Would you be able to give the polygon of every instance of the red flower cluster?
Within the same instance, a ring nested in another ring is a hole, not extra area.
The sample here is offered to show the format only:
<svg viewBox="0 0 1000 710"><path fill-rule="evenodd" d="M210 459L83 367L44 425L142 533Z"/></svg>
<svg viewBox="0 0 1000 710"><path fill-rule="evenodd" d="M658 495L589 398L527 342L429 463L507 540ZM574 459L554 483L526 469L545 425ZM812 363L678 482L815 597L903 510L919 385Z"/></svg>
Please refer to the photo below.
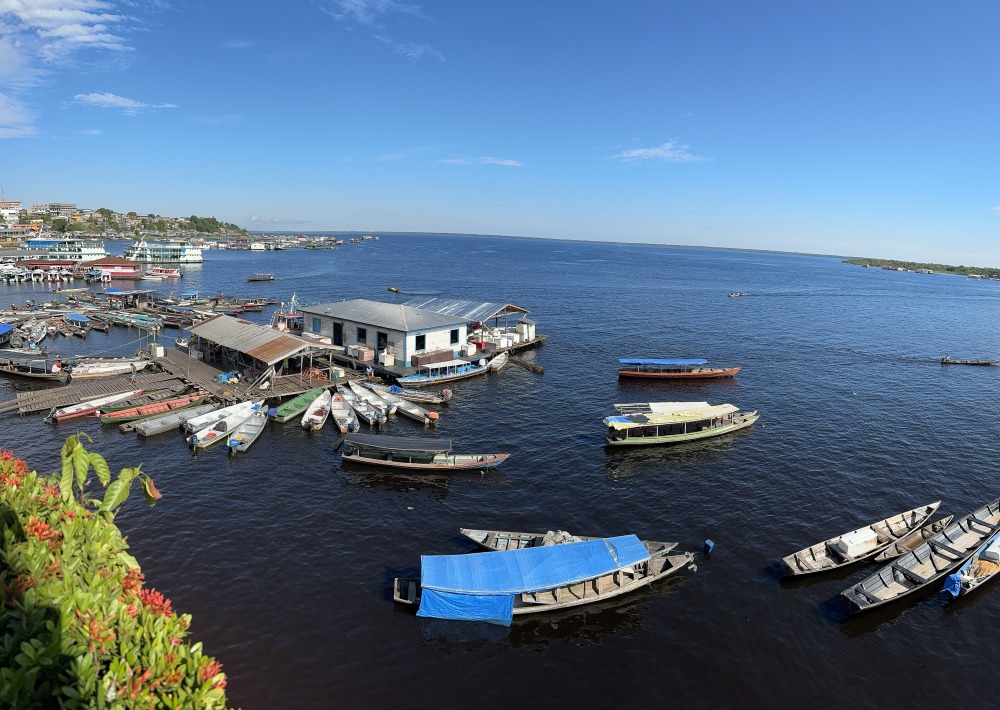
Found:
<svg viewBox="0 0 1000 710"><path fill-rule="evenodd" d="M129 592L138 592L144 580L144 576L138 568L130 568L127 572L122 584L124 591Z"/></svg>
<svg viewBox="0 0 1000 710"><path fill-rule="evenodd" d="M198 672L198 678L199 682L203 683L217 675L221 672L222 667L220 661L214 660L209 663L201 667ZM227 681L223 679L213 684L213 688L225 689Z"/></svg>
<svg viewBox="0 0 1000 710"><path fill-rule="evenodd" d="M173 616L173 612L171 608L171 601L167 599L159 592L152 588L140 590L138 594L140 601L144 607L155 613L159 613L168 617Z"/></svg>
<svg viewBox="0 0 1000 710"><path fill-rule="evenodd" d="M33 515L25 526L25 532L43 542L47 542L52 549L55 549L60 545L62 534L46 523L40 520Z"/></svg>
<svg viewBox="0 0 1000 710"><path fill-rule="evenodd" d="M115 630L107 627L114 622L114 616L109 616L105 619L97 615L88 608L85 612L75 611L77 618L84 624L89 640L88 651L93 652L99 649L101 653L107 653L108 647L116 638Z"/></svg>
<svg viewBox="0 0 1000 710"><path fill-rule="evenodd" d="M29 473L27 465L23 460L16 459L10 451L2 451L0 454L0 484L5 485L9 485L15 488L20 485L23 478Z"/></svg>

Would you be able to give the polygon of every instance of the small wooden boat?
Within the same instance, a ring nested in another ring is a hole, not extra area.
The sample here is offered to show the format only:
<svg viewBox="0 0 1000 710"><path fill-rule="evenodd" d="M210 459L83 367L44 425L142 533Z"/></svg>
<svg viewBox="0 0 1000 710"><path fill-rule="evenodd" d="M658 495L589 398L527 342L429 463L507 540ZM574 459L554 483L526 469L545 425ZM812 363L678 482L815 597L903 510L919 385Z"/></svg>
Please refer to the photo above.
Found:
<svg viewBox="0 0 1000 710"><path fill-rule="evenodd" d="M146 359L109 359L105 360L91 360L78 362L71 367L72 380L94 379L104 377L134 373L145 369L151 362Z"/></svg>
<svg viewBox="0 0 1000 710"><path fill-rule="evenodd" d="M584 536L572 535L562 530L550 531L543 533L482 530L461 528L460 533L471 540L484 549L495 551L502 551L570 543L596 539L601 539L596 536ZM670 552L678 546L678 542L656 542L642 541L650 551Z"/></svg>
<svg viewBox="0 0 1000 710"><path fill-rule="evenodd" d="M380 410L371 405L368 401L360 398L355 395L351 388L344 385L336 385L336 392L353 408L359 418L375 428L384 427L386 420L385 414Z"/></svg>
<svg viewBox="0 0 1000 710"><path fill-rule="evenodd" d="M410 401L403 399L388 391L378 391L373 388L369 387L375 394L390 404L394 409L398 413L422 424L428 425L432 425L436 424L439 416L436 412L431 412Z"/></svg>
<svg viewBox="0 0 1000 710"><path fill-rule="evenodd" d="M174 387L144 391L137 395L129 398L102 405L100 410L102 415L109 415L119 411L134 409L138 407L176 398L189 392L190 387L186 385L179 385Z"/></svg>
<svg viewBox="0 0 1000 710"><path fill-rule="evenodd" d="M332 395L330 407L330 416L334 421L337 427L341 433L345 433L358 431L360 428L359 422L354 410L344 399L340 394Z"/></svg>
<svg viewBox="0 0 1000 710"><path fill-rule="evenodd" d="M507 364L509 356L507 352L501 352L494 356L488 363L489 370L492 372L498 372Z"/></svg>
<svg viewBox="0 0 1000 710"><path fill-rule="evenodd" d="M618 373L619 378L668 379L704 379L732 377L742 369L738 367L722 368L705 367L709 361L699 358L620 358Z"/></svg>
<svg viewBox="0 0 1000 710"><path fill-rule="evenodd" d="M210 413L218 409L219 405L215 403L205 403L175 411L156 417L152 417L135 422L133 428L137 433L145 437L152 436L170 431L176 431L188 420Z"/></svg>
<svg viewBox="0 0 1000 710"><path fill-rule="evenodd" d="M100 418L103 424L127 422L163 414L174 410L188 407L200 403L209 396L203 393L193 393L129 409L115 411L109 414L102 414Z"/></svg>
<svg viewBox="0 0 1000 710"><path fill-rule="evenodd" d="M473 454L451 454L452 444L451 439L415 438L355 433L344 438L342 461L384 467L420 471L480 470L496 467L510 456L505 453Z"/></svg>
<svg viewBox="0 0 1000 710"><path fill-rule="evenodd" d="M365 385L380 394L380 395L387 391L392 394L408 401L423 404L443 404L449 402L453 396L452 390L448 389L444 389L437 393L428 391L407 389L396 385L388 386L376 383L370 382Z"/></svg>
<svg viewBox="0 0 1000 710"><path fill-rule="evenodd" d="M260 435L266 426L268 419L266 412L259 409L253 412L246 420L238 426L230 436L228 443L230 453L243 452L247 451Z"/></svg>
<svg viewBox="0 0 1000 710"><path fill-rule="evenodd" d="M301 427L314 431L320 431L330 416L332 394L329 389L324 389L308 407L301 420Z"/></svg>
<svg viewBox="0 0 1000 710"><path fill-rule="evenodd" d="M348 385L356 397L364 400L374 407L378 409L388 416L396 413L397 407L394 403L383 397L378 393L370 389L363 387L358 383L353 381L348 381Z"/></svg>
<svg viewBox="0 0 1000 710"><path fill-rule="evenodd" d="M250 408L234 409L213 424L199 430L187 437L188 444L194 449L203 449L224 440L228 441L231 434L259 408L259 404Z"/></svg>
<svg viewBox="0 0 1000 710"><path fill-rule="evenodd" d="M0 365L0 374L22 378L61 381L65 381L69 372L69 368L64 369L61 360L12 360Z"/></svg>
<svg viewBox="0 0 1000 710"><path fill-rule="evenodd" d="M53 409L45 420L59 422L96 413L104 406L140 395L144 392L140 389L86 400L77 404Z"/></svg>
<svg viewBox="0 0 1000 710"><path fill-rule="evenodd" d="M276 408L270 415L272 419L283 423L301 415L318 396L324 391L325 387L318 387L298 395Z"/></svg>
<svg viewBox="0 0 1000 710"><path fill-rule="evenodd" d="M247 282L259 282L274 281L274 273L267 273L259 272L253 274L246 279Z"/></svg>
<svg viewBox="0 0 1000 710"><path fill-rule="evenodd" d="M618 404L613 405L619 414L603 419L609 435L605 438L607 446L629 446L684 443L732 433L750 427L758 418L757 411L741 411L732 404L711 405L706 402L650 402Z"/></svg>
<svg viewBox="0 0 1000 710"><path fill-rule="evenodd" d="M418 367L414 374L397 377L397 381L401 386L420 387L432 386L442 383L464 379L488 372L488 366L485 358L475 362L456 359Z"/></svg>
<svg viewBox="0 0 1000 710"><path fill-rule="evenodd" d="M957 571L946 578L944 589L954 597L963 596L973 591L1000 573L1000 532L991 537L977 549L970 559L961 566Z"/></svg>
<svg viewBox="0 0 1000 710"><path fill-rule="evenodd" d="M393 584L394 602L420 606L416 616L461 620L480 621L509 625L513 616L559 610L611 599L636 590L694 565L694 555L689 552L672 555L655 547L658 543L643 543L635 535L601 538L569 544L525 548L479 554L421 556L421 579L395 578Z"/></svg>
<svg viewBox="0 0 1000 710"><path fill-rule="evenodd" d="M230 405L184 421L182 425L185 431L189 433L194 433L211 426L231 415L236 414L242 414L246 417L255 410L261 407L263 399L255 399Z"/></svg>
<svg viewBox="0 0 1000 710"><path fill-rule="evenodd" d="M914 549L925 540L940 532L952 522L953 516L949 515L927 524L904 536L872 558L876 562L881 562L896 558Z"/></svg>
<svg viewBox="0 0 1000 710"><path fill-rule="evenodd" d="M786 575L806 575L833 570L871 558L913 532L918 532L930 519L942 502L936 502L897 514L816 544L787 556L782 561Z"/></svg>
<svg viewBox="0 0 1000 710"><path fill-rule="evenodd" d="M994 359L954 359L949 356L951 355L947 355L940 360L942 365L955 364L962 365L985 366L995 366L1000 360Z"/></svg>
<svg viewBox="0 0 1000 710"><path fill-rule="evenodd" d="M399 288L391 286L386 289L390 292L394 293L399 294L400 292Z"/></svg>
<svg viewBox="0 0 1000 710"><path fill-rule="evenodd" d="M929 538L912 550L892 561L858 583L840 593L852 613L874 609L924 589L943 578L962 565L987 540L1000 530L1000 497L964 515L957 517L939 533Z"/></svg>

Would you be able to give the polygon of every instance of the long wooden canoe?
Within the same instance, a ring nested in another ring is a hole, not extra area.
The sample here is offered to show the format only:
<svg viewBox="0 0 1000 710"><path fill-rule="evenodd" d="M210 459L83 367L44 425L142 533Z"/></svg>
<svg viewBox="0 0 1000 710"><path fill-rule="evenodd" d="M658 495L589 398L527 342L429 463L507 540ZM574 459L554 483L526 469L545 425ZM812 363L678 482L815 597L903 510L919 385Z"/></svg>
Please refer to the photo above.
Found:
<svg viewBox="0 0 1000 710"><path fill-rule="evenodd" d="M545 546L597 539L600 536L586 536L572 535L560 530L543 533L527 532L496 531L460 528L460 533L471 540L482 548L493 551L504 551L514 549ZM675 542L663 542L643 541L650 553L666 554L676 548L679 543Z"/></svg>
<svg viewBox="0 0 1000 710"><path fill-rule="evenodd" d="M277 407L272 419L283 423L303 414L309 406L326 388L324 387L318 387L299 395Z"/></svg>
<svg viewBox="0 0 1000 710"><path fill-rule="evenodd" d="M940 532L952 522L953 516L949 515L932 522L920 528L901 538L874 557L872 561L881 562L896 558L914 549L925 540Z"/></svg>
<svg viewBox="0 0 1000 710"><path fill-rule="evenodd" d="M786 556L782 561L785 574L793 576L817 573L836 569L874 557L891 545L928 523L942 502L937 502L900 513L826 540ZM872 541L852 555L847 540L864 537Z"/></svg>
<svg viewBox="0 0 1000 710"><path fill-rule="evenodd" d="M138 407L101 415L101 424L117 423L137 420L155 416L179 409L189 407L202 402L209 396L204 393L193 393L170 399L152 403Z"/></svg>

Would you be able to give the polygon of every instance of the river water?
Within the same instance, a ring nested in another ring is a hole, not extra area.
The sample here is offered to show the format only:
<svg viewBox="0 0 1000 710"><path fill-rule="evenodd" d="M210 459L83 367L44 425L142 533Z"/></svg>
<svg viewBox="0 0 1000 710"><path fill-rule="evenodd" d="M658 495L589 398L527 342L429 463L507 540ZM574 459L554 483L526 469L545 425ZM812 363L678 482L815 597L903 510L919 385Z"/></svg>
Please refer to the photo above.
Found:
<svg viewBox="0 0 1000 710"><path fill-rule="evenodd" d="M300 298L313 303L361 297L397 302L418 294L512 303L528 308L549 342L525 355L544 375L511 364L500 373L455 384L455 402L443 411L439 427L460 452L509 451L512 457L494 473L432 478L342 471L332 428L316 434L273 422L250 451L230 460L219 447L192 456L179 433L142 440L91 420L80 425L114 469L141 463L165 497L150 510L136 489L117 519L148 581L194 618L191 634L225 665L230 702L243 708L494 707L596 707L671 703L696 707L900 707L962 702L978 707L995 705L992 629L1000 609L1000 589L988 587L955 603L939 590L859 618L845 618L836 595L874 566L794 582L780 581L777 563L786 553L897 512L943 498L940 513L961 514L998 495L1000 369L939 365L940 357L991 358L999 352L1000 283L862 268L824 257L687 248L432 235L387 235L331 251L207 252L204 265L186 268L182 282L159 289ZM698 556L698 569L616 601L548 617L517 619L510 628L419 619L391 602L392 577L418 573L420 554L460 554L474 547L458 535L458 527L574 532L675 540ZM724 439L675 448L605 451L602 422L614 403L659 400L727 402L762 413L753 429ZM620 356L699 357L744 368L734 380L693 384L619 384L615 365ZM5 445L42 473L58 469L58 447L73 429L7 415ZM118 329L78 342L49 344L57 352L127 354L146 342L133 331ZM0 299L45 298L44 286L0 287ZM392 435L422 435L422 427L400 418L387 427ZM275 282L247 285L245 278L258 270L275 273ZM28 385L0 380L0 399ZM717 544L710 559L700 551L706 538Z"/></svg>

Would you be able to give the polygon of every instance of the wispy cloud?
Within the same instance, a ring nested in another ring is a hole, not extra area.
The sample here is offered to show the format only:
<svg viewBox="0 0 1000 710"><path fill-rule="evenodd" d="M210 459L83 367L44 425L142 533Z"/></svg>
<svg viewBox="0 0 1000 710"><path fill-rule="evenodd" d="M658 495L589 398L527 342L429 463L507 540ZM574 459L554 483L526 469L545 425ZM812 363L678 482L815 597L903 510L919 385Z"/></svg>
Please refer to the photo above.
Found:
<svg viewBox="0 0 1000 710"><path fill-rule="evenodd" d="M0 0L0 15L5 33L29 60L38 60L48 64L63 64L71 61L77 52L83 49L99 49L120 52L132 52L127 37L127 32L138 23L135 17L114 11L115 4L101 0Z"/></svg>
<svg viewBox="0 0 1000 710"><path fill-rule="evenodd" d="M300 226L312 224L311 221L294 218L261 217L256 215L253 215L247 218L247 222L252 225L259 226L291 225L296 226Z"/></svg>
<svg viewBox="0 0 1000 710"><path fill-rule="evenodd" d="M37 134L34 124L34 116L19 100L0 92L0 138L12 138L29 137Z"/></svg>
<svg viewBox="0 0 1000 710"><path fill-rule="evenodd" d="M254 44L250 41L246 40L230 40L222 43L222 48L229 50L243 50L251 48Z"/></svg>
<svg viewBox="0 0 1000 710"><path fill-rule="evenodd" d="M324 10L337 19L351 21L364 25L375 25L384 17L396 14L406 14L420 17L424 17L420 6L412 5L394 0L329 0Z"/></svg>
<svg viewBox="0 0 1000 710"><path fill-rule="evenodd" d="M654 161L681 163L704 162L711 159L693 154L689 150L689 146L679 143L676 138L657 146L646 148L641 148L622 151L613 157L618 160L625 162Z"/></svg>
<svg viewBox="0 0 1000 710"><path fill-rule="evenodd" d="M104 132L99 129L88 129L86 130L81 130L74 132L78 135L86 136L91 137L100 135Z"/></svg>
<svg viewBox="0 0 1000 710"><path fill-rule="evenodd" d="M152 110L177 108L172 104L150 104L109 93L91 93L89 94L78 94L74 96L74 102L81 104L104 108L122 109L127 114L133 115L143 111Z"/></svg>
<svg viewBox="0 0 1000 710"><path fill-rule="evenodd" d="M202 116L194 118L196 122L208 125L231 125L236 124L242 121L243 117L239 115L220 115L216 116Z"/></svg>
<svg viewBox="0 0 1000 710"><path fill-rule="evenodd" d="M477 158L463 157L458 158L442 159L435 161L440 164L455 165L493 165L509 167L523 167L523 163L515 160L490 157L479 157Z"/></svg>
<svg viewBox="0 0 1000 710"><path fill-rule="evenodd" d="M402 55L412 62L416 61L424 56L434 57L443 62L446 61L444 55L439 51L428 45L409 42L399 42L387 36L377 34L372 36L394 53Z"/></svg>
<svg viewBox="0 0 1000 710"><path fill-rule="evenodd" d="M1000 206L996 206L992 208L992 211L995 215L1000 216Z"/></svg>

